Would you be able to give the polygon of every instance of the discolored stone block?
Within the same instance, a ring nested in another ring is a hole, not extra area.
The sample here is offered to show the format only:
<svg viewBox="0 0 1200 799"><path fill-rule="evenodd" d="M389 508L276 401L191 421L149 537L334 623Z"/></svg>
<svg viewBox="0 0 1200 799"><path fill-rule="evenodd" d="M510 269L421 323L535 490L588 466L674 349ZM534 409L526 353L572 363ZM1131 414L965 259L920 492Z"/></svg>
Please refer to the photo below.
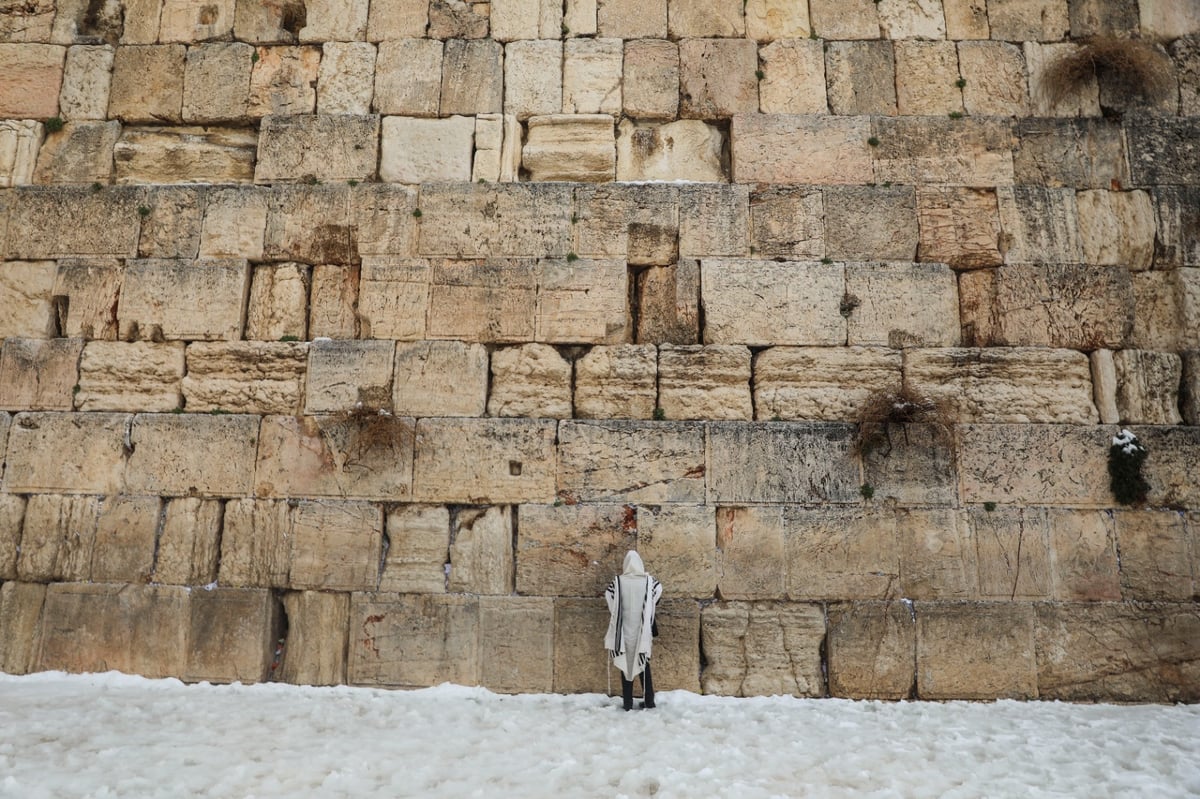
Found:
<svg viewBox="0 0 1200 799"><path fill-rule="evenodd" d="M878 39L880 35L878 4L862 0L811 0L809 7L813 33L824 39L833 40L858 39Z"/></svg>
<svg viewBox="0 0 1200 799"><path fill-rule="evenodd" d="M0 272L0 301L6 309L5 318L0 323L0 336L11 337L48 338L55 330L55 310L53 302L56 268L54 261L36 261L30 262L8 261Z"/></svg>
<svg viewBox="0 0 1200 799"><path fill-rule="evenodd" d="M6 10L6 15L0 23L0 42L29 42L50 41L56 10L56 2L52 0L34 0L30 2L9 6Z"/></svg>
<svg viewBox="0 0 1200 799"><path fill-rule="evenodd" d="M702 301L705 312L704 342L715 344L740 344L763 346L775 344L813 345L841 345L845 343L847 322L839 310L846 290L844 265L806 262L782 262L747 260L704 260L701 265L702 277Z"/></svg>
<svg viewBox="0 0 1200 799"><path fill-rule="evenodd" d="M368 17L367 40L372 42L409 37L419 38L425 35L429 23L430 5L429 0L377 0L371 3Z"/></svg>
<svg viewBox="0 0 1200 799"><path fill-rule="evenodd" d="M1115 512L1116 531L1120 554L1120 574L1123 599L1134 600L1187 601L1193 597L1193 577L1191 569L1189 542L1183 513L1174 511L1122 510Z"/></svg>
<svg viewBox="0 0 1200 799"><path fill-rule="evenodd" d="M873 117L870 132L879 142L870 152L873 168L873 181L881 183L922 184L941 183L986 187L1011 185L1014 181L1013 151L1014 143L1010 122L993 118ZM871 182L864 180L839 182Z"/></svg>
<svg viewBox="0 0 1200 799"><path fill-rule="evenodd" d="M917 694L923 699L965 699L1034 698L1038 696L1038 670L1035 658L1035 618L1033 606L1026 603L983 603L961 604L916 603L917 638Z"/></svg>
<svg viewBox="0 0 1200 799"><path fill-rule="evenodd" d="M261 124L254 180L258 183L300 181L310 178L321 181L371 180L375 175L378 149L379 117L344 115L265 116Z"/></svg>
<svg viewBox="0 0 1200 799"><path fill-rule="evenodd" d="M959 59L955 43L946 41L926 41L904 40L895 43L897 113L908 115L937 115L963 112L963 93L957 85L960 75ZM930 7L934 7L934 3L927 1ZM939 18L941 9L937 8Z"/></svg>
<svg viewBox="0 0 1200 799"><path fill-rule="evenodd" d="M726 180L726 171L722 164L724 137L718 128L698 120L681 120L663 125L635 123L624 119L618 127L616 176L618 181L679 181L722 182Z"/></svg>
<svg viewBox="0 0 1200 799"><path fill-rule="evenodd" d="M946 263L957 271L1001 264L1002 258L999 250L1000 228L998 206L995 191L962 187L920 187L917 191L917 214L919 225L918 260Z"/></svg>
<svg viewBox="0 0 1200 799"><path fill-rule="evenodd" d="M1001 249L1006 263L1079 263L1084 259L1076 222L1078 215L1074 192L1068 189L1055 189L1032 186L1001 187L996 190L1002 230Z"/></svg>
<svg viewBox="0 0 1200 799"><path fill-rule="evenodd" d="M20 495L0 494L0 580L14 580L17 576L17 561L21 545L22 527L26 506L26 498ZM7 420L0 421L0 444L7 437Z"/></svg>
<svg viewBox="0 0 1200 799"><path fill-rule="evenodd" d="M119 47L115 53L107 117L125 122L162 123L177 123L181 121L184 86L186 48L180 44L140 45Z"/></svg>
<svg viewBox="0 0 1200 799"><path fill-rule="evenodd" d="M382 42L379 47L375 73L375 88L371 109L377 113L402 115L408 117L438 117L442 79L443 42L435 40L406 38Z"/></svg>
<svg viewBox="0 0 1200 799"><path fill-rule="evenodd" d="M1052 587L1054 599L1065 601L1111 601L1121 599L1115 523L1111 513L1103 510L1081 510L1049 509L1046 513L1051 551ZM1037 514L1026 511L1026 518L1035 519Z"/></svg>
<svg viewBox="0 0 1200 799"><path fill-rule="evenodd" d="M364 115L370 112L377 52L373 45L363 42L327 42L322 45L322 52L316 87L316 112L322 114L345 114Z"/></svg>
<svg viewBox="0 0 1200 799"><path fill-rule="evenodd" d="M860 602L831 604L828 608L828 675L830 695L855 699L881 699L898 700L912 698L916 689L915 659L916 627L911 603L890 602Z"/></svg>
<svg viewBox="0 0 1200 799"><path fill-rule="evenodd" d="M547 257L565 257L572 247L571 217L572 195L570 187L551 184L488 184L469 187L439 185L423 187L421 194L422 214L419 235L419 251L421 255L440 255L461 258L491 258L536 255Z"/></svg>
<svg viewBox="0 0 1200 799"><path fill-rule="evenodd" d="M971 599L978 595L978 579L977 554L963 512L948 508L908 509L897 512L895 519L897 543L900 560L901 591L903 596L914 599Z"/></svg>
<svg viewBox="0 0 1200 799"><path fill-rule="evenodd" d="M488 353L483 345L452 341L425 341L397 344L393 388L392 406L397 413L416 417L435 416L483 416L486 406L488 379Z"/></svg>
<svg viewBox="0 0 1200 799"><path fill-rule="evenodd" d="M558 496L568 502L623 501L644 503L702 502L705 489L705 427L700 424L672 422L564 422L560 424L558 438L559 451Z"/></svg>
<svg viewBox="0 0 1200 799"><path fill-rule="evenodd" d="M25 183L33 182L44 184L110 183L114 173L114 154L121 131L121 124L115 121L109 122L97 121L93 122L67 122L59 133L50 135L40 149L36 167L33 171L32 180L20 180Z"/></svg>
<svg viewBox="0 0 1200 799"><path fill-rule="evenodd" d="M958 426L958 462L961 500L968 503L994 501L1004 504L1047 505L1081 508L1111 507L1112 499L1108 489L1107 454L1111 430L1094 426L1072 426L1022 423L1018 424L967 424ZM1012 458L1012 452L1030 453L1032 458L1017 460Z"/></svg>
<svg viewBox="0 0 1200 799"><path fill-rule="evenodd" d="M659 405L666 419L750 419L754 413L750 387L751 367L749 348L731 345L680 346L665 344L659 350Z"/></svg>
<svg viewBox="0 0 1200 799"><path fill-rule="evenodd" d="M751 249L756 255L764 257L796 257L814 259L823 257L826 253L826 224L840 224L825 212L825 191L807 187L772 187L755 191L750 195L749 226ZM836 234L831 232L830 239L836 238Z"/></svg>
<svg viewBox="0 0 1200 799"><path fill-rule="evenodd" d="M234 14L234 37L239 40L254 43L275 43L294 44L297 40L297 34L306 24L307 10L303 0L285 0L277 4L237 2Z"/></svg>
<svg viewBox="0 0 1200 799"><path fill-rule="evenodd" d="M127 261L118 312L120 338L125 342L139 339L236 340L241 338L245 317L246 300L249 289L249 270L246 261L213 259L187 260L146 259Z"/></svg>
<svg viewBox="0 0 1200 799"><path fill-rule="evenodd" d="M446 116L460 114L469 115L501 113L503 106L503 48L497 41L453 39L445 43L444 58L440 71L441 81L439 115Z"/></svg>
<svg viewBox="0 0 1200 799"><path fill-rule="evenodd" d="M554 599L547 597L511 597L489 596L479 598L479 636L480 684L492 690L504 693L548 692L553 688L554 668Z"/></svg>
<svg viewBox="0 0 1200 799"><path fill-rule="evenodd" d="M599 35L620 38L628 40L657 38L666 39L668 31L668 1L664 0L598 0L597 7L597 27Z"/></svg>
<svg viewBox="0 0 1200 799"><path fill-rule="evenodd" d="M1054 592L1055 568L1048 513L1045 509L997 507L990 511L978 508L969 509L965 520L971 536L977 570L979 599L1011 601L1018 599L1051 599Z"/></svg>
<svg viewBox="0 0 1200 799"><path fill-rule="evenodd" d="M271 670L275 646L283 627L283 618L278 601L265 589L215 588L191 593L189 600L190 620L185 670L180 674L183 680L217 683L252 683L264 681L272 677Z"/></svg>
<svg viewBox="0 0 1200 799"><path fill-rule="evenodd" d="M596 641L603 641L609 621L609 613L602 598L569 598L559 597L554 599L554 692L559 693L606 693L612 668L608 659L596 654ZM656 672L655 685L660 682Z"/></svg>
<svg viewBox="0 0 1200 799"><path fill-rule="evenodd" d="M288 584L290 561L291 512L287 502L246 499L232 499L226 503L220 542L219 581L223 586L285 588Z"/></svg>
<svg viewBox="0 0 1200 799"><path fill-rule="evenodd" d="M785 598L789 555L785 549L784 523L780 508L752 508L720 507L716 514L716 538L715 575L717 596L722 600L737 599L756 600Z"/></svg>
<svg viewBox="0 0 1200 799"><path fill-rule="evenodd" d="M300 501L291 511L289 568L288 581L291 587L306 590L329 590L340 591L373 590L378 586L382 553L383 511L379 506L364 502Z"/></svg>
<svg viewBox="0 0 1200 799"><path fill-rule="evenodd" d="M1126 130L1131 176L1134 185L1144 187L1162 184L1177 185L1194 185L1200 181L1200 168L1197 164L1197 141L1200 137L1200 123L1194 118L1147 117L1130 124Z"/></svg>
<svg viewBox="0 0 1200 799"><path fill-rule="evenodd" d="M988 19L992 39L1007 41L1058 41L1065 37L1070 28L1067 0L988 0Z"/></svg>
<svg viewBox="0 0 1200 799"><path fill-rule="evenodd" d="M699 0L695 2L680 2L680 0L672 0L668 4L668 33L673 38L700 37L742 37L745 33L745 4L739 6L735 0Z"/></svg>
<svg viewBox="0 0 1200 799"><path fill-rule="evenodd" d="M440 505L400 505L387 513L386 528L387 545L379 585L380 590L407 593L438 594L447 591L445 568L451 562L449 553L451 524L449 509Z"/></svg>
<svg viewBox="0 0 1200 799"><path fill-rule="evenodd" d="M809 39L807 32L800 38L781 38L759 48L759 57L764 75L759 84L759 97L760 109L763 113L814 114L827 112L825 57L820 42ZM784 14L805 13L808 9L802 5L773 0L758 0L760 6L767 5L772 6L768 14L777 10ZM776 37L770 28L759 32L763 36Z"/></svg>
<svg viewBox="0 0 1200 799"><path fill-rule="evenodd" d="M637 275L637 289L639 304L636 335L638 343L654 343L694 344L699 342L700 265L695 260L682 260L676 265L646 269Z"/></svg>
<svg viewBox="0 0 1200 799"><path fill-rule="evenodd" d="M484 508L459 508L451 519L451 542L449 548L449 571L447 577L446 590L452 593L466 593L480 595L509 595L514 590L513 511L509 506Z"/></svg>
<svg viewBox="0 0 1200 799"><path fill-rule="evenodd" d="M74 407L83 411L105 411L166 412L182 407L181 383L184 373L184 344L180 342L158 344L149 342L116 342L94 341L88 343L79 359L78 381L74 391Z"/></svg>
<svg viewBox="0 0 1200 799"><path fill-rule="evenodd" d="M356 594L351 597L349 629L355 632L350 641L347 676L349 684L404 687L425 687L447 682L470 686L478 683L480 671L480 599L463 595L431 596L395 594Z"/></svg>
<svg viewBox="0 0 1200 799"><path fill-rule="evenodd" d="M220 550L219 546L224 506L220 501L195 498L177 498L166 501L161 532L158 539L152 580L157 583L191 585L208 585L217 579Z"/></svg>
<svg viewBox="0 0 1200 799"><path fill-rule="evenodd" d="M635 548L638 529L637 510L631 505L605 504L526 505L518 507L519 527L516 548L515 586L518 594L544 596L600 596L613 576L621 572L621 565L626 552Z"/></svg>
<svg viewBox="0 0 1200 799"><path fill-rule="evenodd" d="M1190 508L1200 505L1200 487L1193 478L1200 466L1200 429L1192 426L1176 426L1136 427L1132 430L1139 436L1148 450L1154 454L1147 462L1144 473L1151 486L1146 503L1151 507Z"/></svg>
<svg viewBox="0 0 1200 799"><path fill-rule="evenodd" d="M308 359L308 344L285 342L247 342L203 343L197 342L187 348L187 374L182 381L182 389L189 411L208 411L221 410L234 413L296 413L300 411Z"/></svg>
<svg viewBox="0 0 1200 799"><path fill-rule="evenodd" d="M711 504L804 503L850 503L859 501L860 472L858 464L851 456L853 429L851 425L830 423L778 423L770 425L735 422L708 423L707 458L707 502Z"/></svg>
<svg viewBox="0 0 1200 799"><path fill-rule="evenodd" d="M901 358L900 352L879 348L772 347L755 354L753 366L754 408L758 420L774 419L830 421L848 421L856 419L864 402L874 393L899 390Z"/></svg>
<svg viewBox="0 0 1200 799"><path fill-rule="evenodd" d="M47 588L44 584L15 582L9 581L0 586L0 670L8 674L25 674L37 669L37 661L40 644L42 624L42 612Z"/></svg>
<svg viewBox="0 0 1200 799"><path fill-rule="evenodd" d="M247 112L252 119L259 119L271 115L291 115L312 114L315 109L316 95L315 88L317 84L321 49L311 47L261 47L256 50L258 57L253 63L248 91Z"/></svg>
<svg viewBox="0 0 1200 799"><path fill-rule="evenodd" d="M637 547L655 577L668 587L673 596L693 597L703 599L712 597L717 586L720 553L716 547L717 524L713 507L700 505L659 505L655 506L640 506L637 511Z"/></svg>
<svg viewBox="0 0 1200 799"><path fill-rule="evenodd" d="M1200 266L1200 189L1183 186L1160 186L1151 191L1154 207L1154 218L1156 231L1154 261L1158 266Z"/></svg>
<svg viewBox="0 0 1200 799"><path fill-rule="evenodd" d="M1179 394L1182 372L1182 363L1178 354L1126 349L1113 354L1116 382L1116 403L1122 423L1175 425L1183 422L1179 410Z"/></svg>
<svg viewBox="0 0 1200 799"><path fill-rule="evenodd" d="M461 0L429 0L428 18L429 22L428 33L430 37L443 39L466 38L487 38L489 30L488 12L490 7L482 8L478 5L471 5Z"/></svg>
<svg viewBox="0 0 1200 799"><path fill-rule="evenodd" d="M597 185L577 188L575 198L579 209L576 223L577 251L580 255L623 259L630 264L670 264L676 261L678 254L679 221L679 193L677 187L657 184L637 184L633 185ZM623 127L622 137L629 132Z"/></svg>
<svg viewBox="0 0 1200 799"><path fill-rule="evenodd" d="M550 420L502 419L424 419L417 422L413 498L423 502L496 503L548 502L553 500L555 488L555 423Z"/></svg>
<svg viewBox="0 0 1200 799"><path fill-rule="evenodd" d="M116 168L116 183L121 184L162 183L244 183L253 180L255 153L258 137L254 133L228 128L127 128L113 147L113 158Z"/></svg>
<svg viewBox="0 0 1200 799"><path fill-rule="evenodd" d="M492 354L488 412L490 416L512 416L566 418L572 417L572 365L552 347L542 344L529 344L510 348L498 349Z"/></svg>
<svg viewBox="0 0 1200 799"><path fill-rule="evenodd" d="M574 412L579 419L649 419L658 405L657 368L657 349L650 345L596 346L575 363L574 388Z"/></svg>
<svg viewBox="0 0 1200 799"><path fill-rule="evenodd" d="M1135 310L1132 337L1129 343L1138 348L1148 350L1182 351L1200 348L1200 326L1196 325L1200 317L1200 268L1178 268L1167 271L1140 272L1133 275L1133 286Z"/></svg>
<svg viewBox="0 0 1200 799"><path fill-rule="evenodd" d="M1019 46L1006 42L974 41L960 41L957 46L959 69L964 84L962 88L962 103L967 113L976 116L1014 116L1020 118L1028 115L1030 104L1024 55Z"/></svg>
<svg viewBox="0 0 1200 799"><path fill-rule="evenodd" d="M282 263L256 267L253 271L252 281L249 294L246 327L246 339L271 341L290 340L307 340L306 330L309 289L309 268L303 265L294 263Z"/></svg>
<svg viewBox="0 0 1200 799"><path fill-rule="evenodd" d="M84 343L81 339L31 339L8 337L0 346L0 410L71 410L73 406L73 395L78 387L80 354Z"/></svg>
<svg viewBox="0 0 1200 799"><path fill-rule="evenodd" d="M24 493L53 492L98 494L103 495L120 493L123 487L127 452L125 436L133 417L126 414L104 413L25 413L14 416L8 439L9 453L4 474L6 491Z"/></svg>
<svg viewBox="0 0 1200 799"><path fill-rule="evenodd" d="M309 333L312 338L350 339L356 338L359 331L359 322L357 315L360 268L353 266L331 265L317 265L313 267L309 309Z"/></svg>
<svg viewBox="0 0 1200 799"><path fill-rule="evenodd" d="M858 299L860 303L850 311L847 326L847 342L852 345L885 345L896 348L919 346L958 345L960 334L958 315L959 299L954 271L941 264L851 264L846 265L846 295Z"/></svg>
<svg viewBox="0 0 1200 799"><path fill-rule="evenodd" d="M154 188L146 192L146 206L148 213L142 214L139 205L139 216L143 217L139 235L138 256L153 258L197 258L199 251L201 228L208 194L208 190L181 186L163 186Z"/></svg>
<svg viewBox="0 0 1200 799"><path fill-rule="evenodd" d="M757 47L753 41L739 38L721 39L683 39L680 43L680 116L684 118L714 119L756 113L759 108L757 79L755 73L758 67Z"/></svg>
<svg viewBox="0 0 1200 799"><path fill-rule="evenodd" d="M374 256L364 260L358 281L357 319L362 336L371 338L407 340L423 338L426 332L426 318L428 313L430 272L427 262L408 259Z"/></svg>
<svg viewBox="0 0 1200 799"><path fill-rule="evenodd" d="M829 108L835 114L850 115L873 114L897 114L897 105L893 42L886 40L873 41L836 41L828 43L828 49L822 42Z"/></svg>
<svg viewBox="0 0 1200 799"><path fill-rule="evenodd" d="M1126 151L1126 138L1120 128L1097 119L1054 119L1035 117L1018 120L1015 127L1017 145L1013 155L1016 184L1052 187L1064 186L1085 189L1118 189L1131 183Z"/></svg>
<svg viewBox="0 0 1200 799"><path fill-rule="evenodd" d="M558 114L530 117L527 124L527 135L521 158L522 165L529 173L532 181L567 181L600 182L612 180L615 173L616 154L612 117L606 114Z"/></svg>
<svg viewBox="0 0 1200 799"><path fill-rule="evenodd" d="M137 253L139 217L137 209L142 199L141 189L113 188L97 191L88 186L16 188L9 216L7 258L30 259L81 256L97 256L132 257Z"/></svg>
<svg viewBox="0 0 1200 799"><path fill-rule="evenodd" d="M637 119L673 119L677 115L679 103L679 52L677 43L660 39L636 39L624 42L622 101L625 115Z"/></svg>
<svg viewBox="0 0 1200 799"><path fill-rule="evenodd" d="M253 483L255 452L259 431L259 417L236 415L206 416L199 415L141 414L135 417L128 433L129 462L126 477L126 488L131 493L155 494L163 496L244 496L250 494ZM181 452L188 452L186 460L179 457Z"/></svg>
<svg viewBox="0 0 1200 799"><path fill-rule="evenodd" d="M347 655L349 640L349 615L351 596L347 594L312 591L287 592L283 596L283 605L288 625L286 643L277 678L284 682L303 685L339 685L347 681Z"/></svg>
<svg viewBox="0 0 1200 799"><path fill-rule="evenodd" d="M791 40L808 39L812 29L807 4L798 4L780 0L749 0L744 7L746 33L748 37L758 41Z"/></svg>
<svg viewBox="0 0 1200 799"><path fill-rule="evenodd" d="M700 626L702 651L707 662L701 677L703 693L733 696L767 696L771 695L824 696L826 691L820 653L825 637L824 616L820 606L794 603L750 603L733 602L712 605L702 609Z"/></svg>
<svg viewBox="0 0 1200 799"><path fill-rule="evenodd" d="M873 487L875 497L893 500L903 505L951 506L958 503L958 485L955 460L955 443L947 424L923 424L890 425L885 428L882 444L863 453L863 471L865 483Z"/></svg>
<svg viewBox="0 0 1200 799"><path fill-rule="evenodd" d="M15 566L17 579L37 582L86 581L90 579L98 519L102 510L101 498L93 496L84 497L39 494L30 497L26 505L22 531Z"/></svg>
<svg viewBox="0 0 1200 799"><path fill-rule="evenodd" d="M43 124L34 120L0 120L0 188L32 183L39 148L43 145Z"/></svg>
<svg viewBox="0 0 1200 799"><path fill-rule="evenodd" d="M563 85L563 99L562 112L566 114L619 114L622 108L622 75L624 48L622 40L609 38L589 39L571 38L564 44L562 77Z"/></svg>
<svg viewBox="0 0 1200 799"><path fill-rule="evenodd" d="M240 121L247 116L251 72L258 69L257 63L261 58L253 46L241 42L205 44L191 47L186 55L182 109L183 121L201 124L224 121ZM263 50L270 56L275 50Z"/></svg>
<svg viewBox="0 0 1200 799"><path fill-rule="evenodd" d="M871 121L865 117L836 117L819 115L735 114L731 126L732 177L738 183L866 184L872 181L872 156L867 143L871 135ZM895 182L917 182L898 177Z"/></svg>
<svg viewBox="0 0 1200 799"><path fill-rule="evenodd" d="M0 71L7 77L0 89L0 118L41 119L57 116L59 109L59 93L62 86L66 48L50 44L32 43L0 43Z"/></svg>
<svg viewBox="0 0 1200 799"><path fill-rule="evenodd" d="M305 394L305 414L348 411L359 403L367 407L385 408L392 394L392 372L396 344L391 341L351 341L322 340L313 342L309 350L308 376Z"/></svg>
<svg viewBox="0 0 1200 799"><path fill-rule="evenodd" d="M235 4L234 0L221 0L200 6L188 0L163 0L159 24L159 40L163 42L193 42L228 37L233 30Z"/></svg>

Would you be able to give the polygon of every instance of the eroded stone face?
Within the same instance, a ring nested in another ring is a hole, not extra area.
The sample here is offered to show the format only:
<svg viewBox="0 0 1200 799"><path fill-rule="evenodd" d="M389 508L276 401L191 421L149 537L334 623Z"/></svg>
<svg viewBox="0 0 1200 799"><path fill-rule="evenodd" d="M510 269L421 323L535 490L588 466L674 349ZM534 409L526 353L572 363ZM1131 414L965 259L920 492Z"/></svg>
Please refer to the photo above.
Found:
<svg viewBox="0 0 1200 799"><path fill-rule="evenodd" d="M350 595L314 591L286 592L282 599L288 622L287 642L280 665L279 678L285 682L304 685L336 685L346 682L347 654L348 647Z"/></svg>
<svg viewBox="0 0 1200 799"><path fill-rule="evenodd" d="M575 363L574 408L576 417L588 419L649 419L658 403L657 380L657 349L650 345L619 345L611 347L601 346L595 347Z"/></svg>
<svg viewBox="0 0 1200 799"><path fill-rule="evenodd" d="M79 364L83 343L82 339L30 339L11 337L4 340L0 350L0 408L8 410L70 410L73 406L73 395L79 382Z"/></svg>
<svg viewBox="0 0 1200 799"><path fill-rule="evenodd" d="M558 495L566 502L626 501L655 503L684 502L703 502L705 489L705 427L700 423L667 422L564 422L559 427Z"/></svg>
<svg viewBox="0 0 1200 799"><path fill-rule="evenodd" d="M189 260L147 259L128 261L125 269L118 314L121 340L128 341L162 338L209 341L218 340L240 340L244 326L246 302L250 286L250 272L246 261L209 259Z"/></svg>
<svg viewBox="0 0 1200 799"><path fill-rule="evenodd" d="M488 354L484 345L453 341L424 341L397 344L392 403L395 412L414 417L437 416L483 416L485 409L488 381Z"/></svg>
<svg viewBox="0 0 1200 799"><path fill-rule="evenodd" d="M517 509L520 522L516 552L516 591L522 595L591 597L602 594L612 577L620 573L625 552L635 548L638 527L637 510L633 505L611 504L568 504L540 505L524 504Z"/></svg>
<svg viewBox="0 0 1200 799"><path fill-rule="evenodd" d="M753 408L750 385L751 357L748 347L727 345L691 346L662 345L659 355L659 406L667 419L720 419L731 420L752 418Z"/></svg>
<svg viewBox="0 0 1200 799"><path fill-rule="evenodd" d="M125 464L127 455L126 434L133 417L127 414L105 413L21 413L14 417L8 438L9 453L4 474L6 490L23 493L56 492L104 495L120 493L124 486Z"/></svg>
<svg viewBox="0 0 1200 799"><path fill-rule="evenodd" d="M251 493L260 421L259 417L245 415L141 414L135 417L128 434L129 461L125 487L130 493L166 496L246 496ZM188 458L179 458L181 452L189 453Z"/></svg>
<svg viewBox="0 0 1200 799"><path fill-rule="evenodd" d="M829 423L782 423L767 425L736 422L708 423L708 483L707 502L732 505L770 503L846 503L858 501L860 484L859 466L850 453L853 434L852 425Z"/></svg>
<svg viewBox="0 0 1200 799"><path fill-rule="evenodd" d="M788 115L782 114L739 114L733 116L731 132L733 179L739 183L863 184L872 182L872 160L867 141L871 136L869 118L860 116Z"/></svg>
<svg viewBox="0 0 1200 799"><path fill-rule="evenodd" d="M527 419L424 419L417 422L413 491L414 498L422 502L484 503L552 502L554 497L556 461L554 444L556 424L551 420Z"/></svg>
<svg viewBox="0 0 1200 799"><path fill-rule="evenodd" d="M769 695L822 696L826 693L821 667L820 649L825 635L824 617L819 606L795 603L754 603L732 602L708 606L702 611L700 628L702 648L708 664L702 675L703 693L733 696L765 696Z"/></svg>
<svg viewBox="0 0 1200 799"><path fill-rule="evenodd" d="M848 313L847 338L849 345L884 345L895 348L942 346L957 346L961 332L958 321L959 300L955 275L948 267L940 264L897 264L851 263L846 265L846 293L842 308L854 304Z"/></svg>
<svg viewBox="0 0 1200 799"><path fill-rule="evenodd" d="M188 632L187 662L183 680L217 683L252 683L269 679L272 661L283 626L281 607L269 590L215 588L190 594L189 598L190 624Z"/></svg>
<svg viewBox="0 0 1200 799"><path fill-rule="evenodd" d="M480 599L462 595L438 596L380 593L356 593L351 596L349 616L350 644L346 678L350 684L403 687L425 687L447 681L465 685L478 684L480 669L479 631L480 619Z"/></svg>
<svg viewBox="0 0 1200 799"><path fill-rule="evenodd" d="M74 400L75 407L79 410L154 412L167 412L181 407L181 383L184 373L184 344L180 342L158 344L149 342L113 342L95 341L87 344L79 361L79 375Z"/></svg>
<svg viewBox="0 0 1200 799"><path fill-rule="evenodd" d="M59 108L59 94L63 79L64 63L66 48L54 45L35 43L0 43L0 71L6 75L6 79L0 91L0 117L21 119L28 118L42 119L57 116Z"/></svg>
<svg viewBox="0 0 1200 799"><path fill-rule="evenodd" d="M1035 618L1033 605L1025 603L1003 603L942 604L917 602L915 606L917 626L917 693L923 699L975 699L987 697L1034 698L1039 697L1038 670L1035 660Z"/></svg>
<svg viewBox="0 0 1200 799"><path fill-rule="evenodd" d="M845 343L846 321L839 311L845 292L845 272L842 264L737 260L704 260L702 264L702 300L705 310L704 341L713 344L739 344L763 346L774 344L812 345L840 345Z"/></svg>
<svg viewBox="0 0 1200 799"><path fill-rule="evenodd" d="M901 602L855 602L832 604L828 608L829 626L828 639L829 695L860 699L906 699L915 694L915 621L910 604Z"/></svg>

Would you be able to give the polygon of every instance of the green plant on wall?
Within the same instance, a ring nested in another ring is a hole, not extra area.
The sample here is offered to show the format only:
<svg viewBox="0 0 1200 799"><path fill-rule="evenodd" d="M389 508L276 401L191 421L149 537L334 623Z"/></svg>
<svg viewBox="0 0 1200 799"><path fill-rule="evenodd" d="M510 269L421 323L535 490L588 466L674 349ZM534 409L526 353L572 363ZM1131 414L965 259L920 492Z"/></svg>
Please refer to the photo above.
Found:
<svg viewBox="0 0 1200 799"><path fill-rule="evenodd" d="M1122 429L1112 440L1109 452L1108 463L1111 491L1118 502L1124 505L1136 505L1144 503L1150 486L1142 475L1141 471L1148 454L1146 448L1130 430Z"/></svg>

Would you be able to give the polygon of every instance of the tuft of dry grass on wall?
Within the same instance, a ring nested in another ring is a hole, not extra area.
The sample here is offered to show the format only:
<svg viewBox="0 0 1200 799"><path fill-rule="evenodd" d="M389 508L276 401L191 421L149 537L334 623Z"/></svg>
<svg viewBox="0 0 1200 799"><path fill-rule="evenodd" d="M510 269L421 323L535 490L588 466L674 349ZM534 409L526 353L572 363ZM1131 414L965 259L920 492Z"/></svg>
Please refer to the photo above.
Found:
<svg viewBox="0 0 1200 799"><path fill-rule="evenodd" d="M1174 87L1174 66L1172 60L1149 41L1106 37L1096 37L1084 41L1077 49L1054 60L1047 65L1042 74L1042 91L1047 101L1056 106L1079 91L1095 78L1117 94L1153 103L1163 99Z"/></svg>
<svg viewBox="0 0 1200 799"><path fill-rule="evenodd" d="M347 464L362 464L371 456L397 455L406 449L414 433L410 424L383 408L359 402L353 408L335 413L331 417L333 438L340 440Z"/></svg>
<svg viewBox="0 0 1200 799"><path fill-rule="evenodd" d="M878 391L871 394L861 407L858 417L858 436L855 443L858 453L863 456L876 451L882 451L886 455L891 447L891 429L896 426L921 425L929 428L936 442L950 442L952 438L952 413L945 403L916 391L906 385L898 391Z"/></svg>

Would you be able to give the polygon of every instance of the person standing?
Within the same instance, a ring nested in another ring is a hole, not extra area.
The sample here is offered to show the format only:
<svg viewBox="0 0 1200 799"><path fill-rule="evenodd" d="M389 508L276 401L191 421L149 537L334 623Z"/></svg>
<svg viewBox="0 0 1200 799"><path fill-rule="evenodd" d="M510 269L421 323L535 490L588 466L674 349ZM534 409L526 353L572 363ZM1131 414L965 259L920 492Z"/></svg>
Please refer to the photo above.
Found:
<svg viewBox="0 0 1200 799"><path fill-rule="evenodd" d="M605 596L610 612L610 621L605 638L605 647L613 663L621 672L622 695L624 710L632 710L634 679L641 674L644 697L642 707L655 708L650 661L653 637L657 636L656 607L663 591L659 581L645 572L643 561L636 551L629 551L625 556L622 575L615 576L606 589Z"/></svg>

